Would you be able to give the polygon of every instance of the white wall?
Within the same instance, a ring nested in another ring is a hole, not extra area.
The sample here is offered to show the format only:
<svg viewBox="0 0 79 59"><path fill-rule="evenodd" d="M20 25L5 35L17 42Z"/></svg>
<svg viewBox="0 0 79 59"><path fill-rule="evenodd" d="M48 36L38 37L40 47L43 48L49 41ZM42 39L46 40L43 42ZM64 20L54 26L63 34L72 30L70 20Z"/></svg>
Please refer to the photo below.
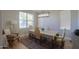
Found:
<svg viewBox="0 0 79 59"><path fill-rule="evenodd" d="M36 13L34 13L34 26L35 24L34 28L37 27L38 27L38 14Z"/></svg>
<svg viewBox="0 0 79 59"><path fill-rule="evenodd" d="M2 16L1 18L2 14L1 16L1 10L0 12L0 48L4 47L3 46L2 34Z"/></svg>
<svg viewBox="0 0 79 59"><path fill-rule="evenodd" d="M8 24L9 20L12 24L11 26L10 24L11 28L11 32L18 32L18 18L19 20L18 16L19 18L18 14L19 16L18 11L14 11L6 10L4 11L2 11L2 19L4 23L3 22L3 26L4 30L6 28L10 28L9 25Z"/></svg>
<svg viewBox="0 0 79 59"><path fill-rule="evenodd" d="M2 35L2 30L8 27L6 24L7 21L11 20L11 22L15 22L13 21L17 22L17 21L18 19L17 20L18 14L16 11L6 11L8 10L4 11L0 10L0 48L3 48L4 45L5 47L8 46L3 44L6 44L5 39L6 41L6 36L4 35ZM15 30L11 30L17 32L18 30L18 25L17 24L19 23L16 23L15 29L14 27L13 29Z"/></svg>
<svg viewBox="0 0 79 59"><path fill-rule="evenodd" d="M71 26L72 27L71 32L72 34L71 35L73 46L74 50L75 48L78 49L79 49L79 37L75 35L74 36L74 31L77 29L79 29L79 10L74 10L70 11L73 13L71 14L72 16L71 15L72 19L71 23L72 21Z"/></svg>
<svg viewBox="0 0 79 59"><path fill-rule="evenodd" d="M79 28L79 9L77 13L78 13L78 30Z"/></svg>
<svg viewBox="0 0 79 59"><path fill-rule="evenodd" d="M77 30L78 24L78 16L77 18L78 14L78 11L74 10L72 10L71 13L71 32L73 32L76 28Z"/></svg>

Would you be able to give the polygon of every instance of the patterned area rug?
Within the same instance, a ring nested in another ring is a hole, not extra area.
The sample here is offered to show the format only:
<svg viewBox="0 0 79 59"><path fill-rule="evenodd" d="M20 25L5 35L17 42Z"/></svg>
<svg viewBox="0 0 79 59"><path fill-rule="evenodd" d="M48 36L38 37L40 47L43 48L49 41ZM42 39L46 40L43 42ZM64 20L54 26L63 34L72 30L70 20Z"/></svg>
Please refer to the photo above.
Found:
<svg viewBox="0 0 79 59"><path fill-rule="evenodd" d="M45 47L41 46L39 46L41 45L32 40L27 38L25 38L20 41L24 44L24 45L30 49L47 49Z"/></svg>

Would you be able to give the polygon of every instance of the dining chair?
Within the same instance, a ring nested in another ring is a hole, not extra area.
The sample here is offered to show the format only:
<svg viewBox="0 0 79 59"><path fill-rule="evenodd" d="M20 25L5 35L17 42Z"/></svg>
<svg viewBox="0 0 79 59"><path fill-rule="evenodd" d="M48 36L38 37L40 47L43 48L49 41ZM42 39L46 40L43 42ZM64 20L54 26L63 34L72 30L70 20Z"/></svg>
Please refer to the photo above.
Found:
<svg viewBox="0 0 79 59"><path fill-rule="evenodd" d="M35 38L35 41L41 43L40 40L41 35L40 31L38 27L36 27L35 30L34 34Z"/></svg>

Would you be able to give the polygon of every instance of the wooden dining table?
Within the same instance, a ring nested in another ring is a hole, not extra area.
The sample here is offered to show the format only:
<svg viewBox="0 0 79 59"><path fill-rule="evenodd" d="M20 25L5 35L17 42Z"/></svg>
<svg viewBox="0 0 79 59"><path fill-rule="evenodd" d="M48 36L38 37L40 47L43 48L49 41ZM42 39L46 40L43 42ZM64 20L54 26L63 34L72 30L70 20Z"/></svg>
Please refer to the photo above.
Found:
<svg viewBox="0 0 79 59"><path fill-rule="evenodd" d="M50 37L54 37L57 33L60 34L58 32L52 31L44 31L40 30L40 34L45 35ZM36 32L33 30L29 30L29 34L30 33L34 34ZM60 40L63 36L59 36Z"/></svg>
<svg viewBox="0 0 79 59"><path fill-rule="evenodd" d="M59 32L49 31L41 31L40 29L40 34L44 37L46 38L47 42L51 42L54 41L54 36ZM57 41L60 46L61 44L61 43L63 36L59 36L59 39ZM29 33L34 34L35 34L34 30L30 30Z"/></svg>

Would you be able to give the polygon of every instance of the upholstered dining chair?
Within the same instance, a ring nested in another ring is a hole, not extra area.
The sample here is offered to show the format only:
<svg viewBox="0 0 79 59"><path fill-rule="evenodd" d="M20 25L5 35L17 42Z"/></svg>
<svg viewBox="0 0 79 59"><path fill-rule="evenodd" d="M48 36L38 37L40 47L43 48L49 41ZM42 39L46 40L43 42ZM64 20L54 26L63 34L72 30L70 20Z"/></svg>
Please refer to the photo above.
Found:
<svg viewBox="0 0 79 59"><path fill-rule="evenodd" d="M6 37L8 39L6 39L8 43L8 46L9 48L13 47L13 43L16 41L19 41L18 33L11 33L10 29L4 29L3 32L5 33L3 33Z"/></svg>
<svg viewBox="0 0 79 59"><path fill-rule="evenodd" d="M36 38L40 39L40 34L41 36L39 28L37 26L35 29L35 34Z"/></svg>
<svg viewBox="0 0 79 59"><path fill-rule="evenodd" d="M5 35L10 35L11 33L10 29L6 28L8 29L4 29L3 31Z"/></svg>
<svg viewBox="0 0 79 59"><path fill-rule="evenodd" d="M60 48L64 48L64 45L65 41L64 40L66 35L66 31L64 31L61 43L62 44Z"/></svg>
<svg viewBox="0 0 79 59"><path fill-rule="evenodd" d="M35 30L34 34L35 38L35 41L40 43L40 39L41 35L40 31L38 27L36 27Z"/></svg>
<svg viewBox="0 0 79 59"><path fill-rule="evenodd" d="M4 41L3 46L4 44L3 48L8 48L9 42L8 44L7 35L10 35L11 33L9 29L7 28L8 29L3 29L2 33L3 35L3 43Z"/></svg>
<svg viewBox="0 0 79 59"><path fill-rule="evenodd" d="M63 33L63 37L62 35L61 37L59 33L55 33L57 34L54 36L53 44L54 48L59 49L65 48L64 47L64 43L65 33Z"/></svg>
<svg viewBox="0 0 79 59"><path fill-rule="evenodd" d="M65 37L65 33L64 31L63 35L58 37L59 47L59 48L63 49L64 48L64 44L65 40L64 42Z"/></svg>

